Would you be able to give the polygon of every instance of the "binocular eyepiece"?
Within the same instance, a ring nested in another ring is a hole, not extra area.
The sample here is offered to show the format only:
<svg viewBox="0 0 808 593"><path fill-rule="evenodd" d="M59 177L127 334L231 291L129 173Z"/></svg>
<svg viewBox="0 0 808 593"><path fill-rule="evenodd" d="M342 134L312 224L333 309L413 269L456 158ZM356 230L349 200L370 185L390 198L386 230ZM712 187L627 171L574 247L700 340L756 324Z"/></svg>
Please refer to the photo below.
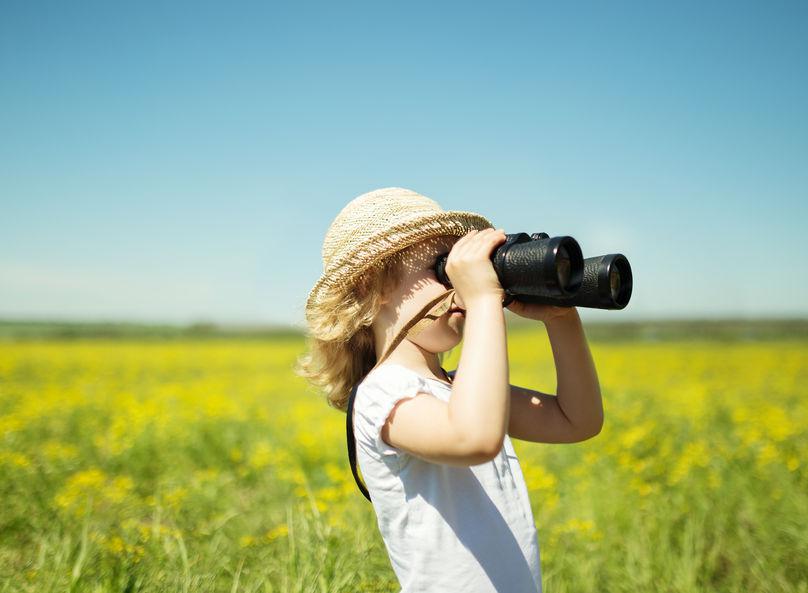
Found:
<svg viewBox="0 0 808 593"><path fill-rule="evenodd" d="M621 254L607 254L584 259L579 244L570 236L549 237L547 233L534 233L530 235L523 233L506 234L506 241L495 250L491 257L493 266L506 295L503 306L507 306L514 300L531 303L570 307L574 306L604 309L623 309L629 302L633 285L631 267L626 257ZM438 256L434 269L438 280L448 287L452 285L445 271L448 253Z"/></svg>

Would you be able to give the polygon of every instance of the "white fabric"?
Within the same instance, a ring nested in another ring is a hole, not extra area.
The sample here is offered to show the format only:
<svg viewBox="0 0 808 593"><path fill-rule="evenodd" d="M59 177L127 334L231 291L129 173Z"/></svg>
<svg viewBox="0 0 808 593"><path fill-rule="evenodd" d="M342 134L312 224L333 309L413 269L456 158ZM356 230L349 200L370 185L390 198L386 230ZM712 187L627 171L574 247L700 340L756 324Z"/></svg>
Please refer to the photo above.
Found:
<svg viewBox="0 0 808 593"><path fill-rule="evenodd" d="M433 463L386 444L379 433L396 401L426 392L448 403L452 386L439 380L425 377L397 363L384 363L371 371L359 386L354 404L354 428L357 445L357 461L374 506L380 531L403 593L437 592L442 593L542 593L538 538L522 471L509 437L505 436L503 448L494 460L474 466L464 467Z"/></svg>

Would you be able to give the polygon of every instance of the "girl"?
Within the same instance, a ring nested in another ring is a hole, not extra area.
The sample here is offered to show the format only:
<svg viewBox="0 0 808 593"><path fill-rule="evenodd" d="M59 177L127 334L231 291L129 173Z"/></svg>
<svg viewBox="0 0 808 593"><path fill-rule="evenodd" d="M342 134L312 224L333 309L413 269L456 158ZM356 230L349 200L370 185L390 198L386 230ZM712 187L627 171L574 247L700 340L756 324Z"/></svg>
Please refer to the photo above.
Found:
<svg viewBox="0 0 808 593"><path fill-rule="evenodd" d="M323 247L324 272L308 296L306 309L311 351L300 360L298 372L323 389L331 406L348 411L351 388L356 387L351 421L355 431L357 458L389 557L404 592L540 592L542 588L538 540L525 482L510 437L537 442L579 442L599 433L603 416L598 380L576 308L511 303L507 308L520 316L544 322L552 344L558 379L558 397L510 385L503 301L506 296L490 260L493 251L506 240L504 232L476 213L444 210L434 201L406 188L378 189L355 198L340 212L327 231ZM464 339L455 380L441 368L444 354ZM448 253L445 270L453 288L440 284L433 270L437 256Z"/></svg>

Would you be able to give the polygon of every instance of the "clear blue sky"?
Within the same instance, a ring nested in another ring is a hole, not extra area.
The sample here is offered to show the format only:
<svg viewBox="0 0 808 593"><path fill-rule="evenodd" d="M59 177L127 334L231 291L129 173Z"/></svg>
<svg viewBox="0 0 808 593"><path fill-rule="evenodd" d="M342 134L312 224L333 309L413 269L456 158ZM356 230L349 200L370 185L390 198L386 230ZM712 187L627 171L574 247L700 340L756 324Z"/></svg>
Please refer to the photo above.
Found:
<svg viewBox="0 0 808 593"><path fill-rule="evenodd" d="M544 232L575 236L587 256L621 251L632 263L636 282L631 303L624 311L580 310L585 321L699 316L808 316L808 226L808 2L468 3L407 2L350 3L63 3L3 2L0 20L0 317L166 321L302 323L304 298L321 271L320 248L328 224L349 199L377 187L409 187L438 201L444 208L478 211L509 232Z"/></svg>

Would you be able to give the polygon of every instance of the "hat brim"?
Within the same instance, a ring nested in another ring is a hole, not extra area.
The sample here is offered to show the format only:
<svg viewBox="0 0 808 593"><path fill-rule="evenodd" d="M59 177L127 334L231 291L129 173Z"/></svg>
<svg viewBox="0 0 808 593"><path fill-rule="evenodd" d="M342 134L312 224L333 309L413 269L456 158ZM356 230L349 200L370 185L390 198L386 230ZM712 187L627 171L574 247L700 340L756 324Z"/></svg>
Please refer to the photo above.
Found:
<svg viewBox="0 0 808 593"><path fill-rule="evenodd" d="M463 236L471 230L480 230L493 227L492 223L485 217L477 213L451 210L424 215L387 228L382 233L369 236L352 249L336 258L322 274L309 293L306 303L306 317L326 294L348 290L356 279L378 262L414 244L429 238L447 235Z"/></svg>

